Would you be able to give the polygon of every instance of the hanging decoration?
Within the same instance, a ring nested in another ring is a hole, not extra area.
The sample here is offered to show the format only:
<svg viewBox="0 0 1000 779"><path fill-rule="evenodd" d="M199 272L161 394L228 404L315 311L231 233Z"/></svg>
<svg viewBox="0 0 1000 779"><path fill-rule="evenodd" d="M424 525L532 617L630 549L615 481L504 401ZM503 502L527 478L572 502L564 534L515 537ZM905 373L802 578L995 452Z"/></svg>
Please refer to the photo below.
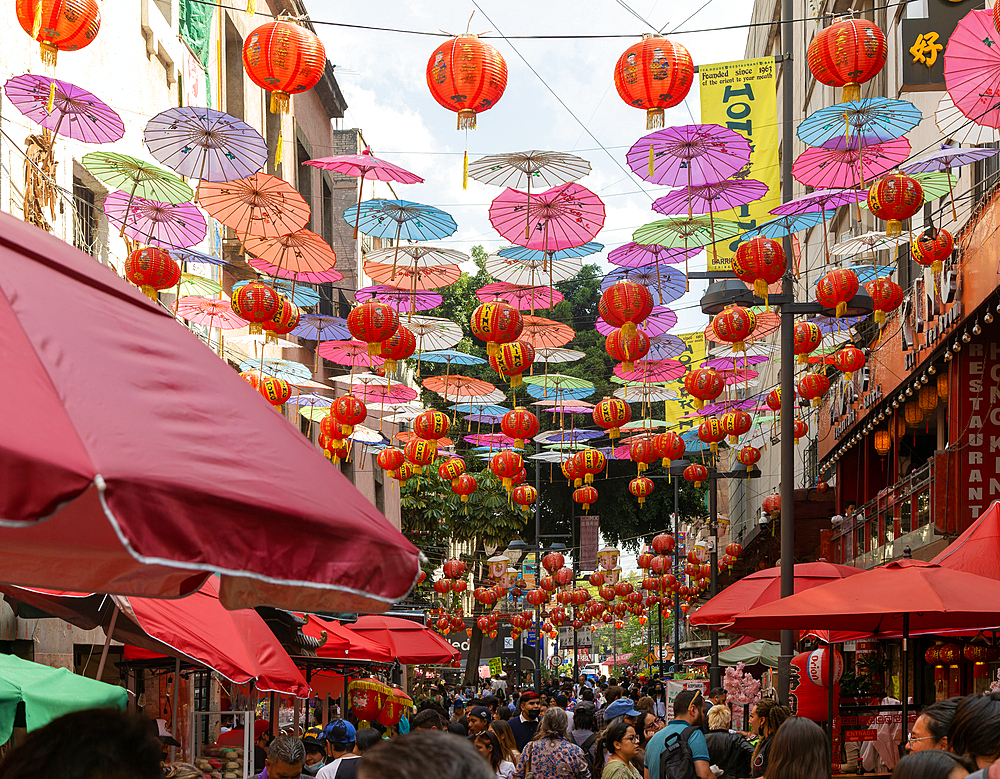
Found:
<svg viewBox="0 0 1000 779"><path fill-rule="evenodd" d="M629 448L629 455L631 460L637 463L637 470L640 475L647 469L649 465L660 458L654 446L652 438L644 437L631 441Z"/></svg>
<svg viewBox="0 0 1000 779"><path fill-rule="evenodd" d="M677 459L681 459L685 453L686 447L684 440L676 432L670 431L655 436L653 440L654 449L656 453L661 459L661 465L665 468L670 468L671 461Z"/></svg>
<svg viewBox="0 0 1000 779"><path fill-rule="evenodd" d="M843 87L842 101L855 101L861 98L860 84L871 80L884 66L887 56L887 45L884 33L878 26L867 19L842 19L821 30L814 36L807 49L807 61L810 72L821 83L836 87Z"/></svg>
<svg viewBox="0 0 1000 779"><path fill-rule="evenodd" d="M593 486L585 485L574 490L572 497L575 503L581 504L583 512L588 511L590 507L598 498L598 492Z"/></svg>
<svg viewBox="0 0 1000 779"><path fill-rule="evenodd" d="M43 64L53 67L57 64L58 51L76 51L89 45L97 36L101 23L100 9L97 0L16 0L16 14L22 29L40 44Z"/></svg>
<svg viewBox="0 0 1000 779"><path fill-rule="evenodd" d="M685 390L696 399L694 404L696 409L701 409L705 403L714 401L721 395L725 385L724 381L715 370L708 368L696 368L688 373L684 379Z"/></svg>
<svg viewBox="0 0 1000 779"><path fill-rule="evenodd" d="M866 359L864 353L859 349L853 345L849 345L836 352L833 357L833 363L836 368L844 373L845 381L851 381L854 372L861 370L866 365Z"/></svg>
<svg viewBox="0 0 1000 779"><path fill-rule="evenodd" d="M886 221L886 235L890 237L902 236L902 222L917 214L924 202L923 188L917 179L902 173L894 173L883 177L870 187L867 202L868 206L874 216Z"/></svg>
<svg viewBox="0 0 1000 779"><path fill-rule="evenodd" d="M250 334L259 334L263 333L262 324L272 319L278 311L281 305L282 299L274 288L262 282L252 281L234 290L231 300L231 305L235 314L250 323L249 330Z"/></svg>
<svg viewBox="0 0 1000 779"><path fill-rule="evenodd" d="M821 345L823 337L822 332L817 325L811 322L798 322L793 328L793 349L799 363L808 364L808 356Z"/></svg>
<svg viewBox="0 0 1000 779"><path fill-rule="evenodd" d="M657 34L644 34L641 41L630 46L619 58L614 71L614 82L619 95L624 102L631 106L646 110L647 116L646 129L664 128L664 110L679 104L687 95L693 83L694 73L692 58L686 48Z"/></svg>
<svg viewBox="0 0 1000 779"><path fill-rule="evenodd" d="M644 505L646 497L650 495L654 488L653 482L648 478L640 476L632 480L629 485L630 492L638 499L638 503L640 507Z"/></svg>
<svg viewBox="0 0 1000 779"><path fill-rule="evenodd" d="M368 356L380 356L382 343L393 337L400 325L399 317L395 309L386 304L373 300L369 300L351 310L347 319L347 325L350 332L353 337L368 344Z"/></svg>
<svg viewBox="0 0 1000 779"><path fill-rule="evenodd" d="M700 487L702 483L708 479L708 471L706 467L698 463L693 463L686 467L683 473L684 478L689 482L693 483L696 488Z"/></svg>
<svg viewBox="0 0 1000 779"><path fill-rule="evenodd" d="M564 477L577 488L581 487L585 476L585 472L581 463L575 455L562 462L561 469Z"/></svg>
<svg viewBox="0 0 1000 779"><path fill-rule="evenodd" d="M798 381L798 393L801 397L811 401L814 406L821 406L821 397L829 390L830 384L829 380L824 374L818 373L807 373Z"/></svg>
<svg viewBox="0 0 1000 779"><path fill-rule="evenodd" d="M513 502L521 506L522 510L527 514L531 509L531 507L537 499L537 491L533 486L527 485L519 485L512 491L511 496Z"/></svg>
<svg viewBox="0 0 1000 779"><path fill-rule="evenodd" d="M748 284L753 284L754 295L765 300L767 306L768 286L781 280L786 268L786 259L780 242L770 238L758 237L749 241L740 243L733 258L732 269L736 277Z"/></svg>
<svg viewBox="0 0 1000 779"><path fill-rule="evenodd" d="M503 94L507 83L507 65L502 55L493 46L480 40L476 35L467 33L450 39L435 49L428 62L426 70L427 85L434 99L446 109L457 112L457 129L476 129L477 114L489 110L499 101Z"/></svg>
<svg viewBox="0 0 1000 779"><path fill-rule="evenodd" d="M394 334L380 344L380 353L384 360L385 373L390 374L395 372L399 361L407 359L413 355L416 349L416 338L408 328L400 324Z"/></svg>
<svg viewBox="0 0 1000 779"><path fill-rule="evenodd" d="M523 381L522 376L524 372L530 368L535 358L535 349L531 344L525 341L518 340L512 342L501 344L498 355L489 357L490 364L499 375L510 378L510 385L512 389L522 385Z"/></svg>
<svg viewBox="0 0 1000 779"><path fill-rule="evenodd" d="M859 289L859 283L856 275L853 271L846 269L839 269L830 272L819 279L816 289L816 296L819 303L826 308L834 309L836 318L842 317L846 314L848 303L857 293Z"/></svg>
<svg viewBox="0 0 1000 779"><path fill-rule="evenodd" d="M628 281L622 280L613 284L604 291L598 304L598 313L602 320L613 327L621 328L624 336L631 338L636 334L638 325L648 318L654 306L654 302L650 290L643 285Z"/></svg>
<svg viewBox="0 0 1000 779"><path fill-rule="evenodd" d="M516 341L523 331L524 324L520 312L508 304L498 301L483 304L476 308L470 319L471 328L474 336L487 343L487 354L492 357L499 357L501 345Z"/></svg>
<svg viewBox="0 0 1000 779"><path fill-rule="evenodd" d="M641 329L637 328L633 337L625 336L623 329L619 328L613 331L606 337L605 348L608 354L615 360L622 364L622 370L627 373L632 372L635 366L635 361L643 359L649 352L650 342L647 336Z"/></svg>
<svg viewBox="0 0 1000 779"><path fill-rule="evenodd" d="M471 474L465 473L452 480L451 484L451 488L454 493L460 496L461 502L466 503L471 495L478 489L478 484L476 479Z"/></svg>
<svg viewBox="0 0 1000 779"><path fill-rule="evenodd" d="M290 334L298 325L301 315L301 309L286 298L281 297L281 302L278 310L271 319L261 323L262 329L268 332L267 343L277 343L277 336Z"/></svg>
<svg viewBox="0 0 1000 779"><path fill-rule="evenodd" d="M808 424L803 420L799 419L795 419L793 425L793 438L796 445L808 432Z"/></svg>
<svg viewBox="0 0 1000 779"><path fill-rule="evenodd" d="M750 445L741 448L737 454L736 460L747 468L748 472L752 472L756 463L761 459L761 453L759 449Z"/></svg>
<svg viewBox="0 0 1000 779"><path fill-rule="evenodd" d="M326 63L325 49L318 36L295 20L283 18L263 25L250 32L245 41L242 54L244 68L250 80L271 94L270 109L271 113L289 113L290 95L305 92L312 88L321 79Z"/></svg>
<svg viewBox="0 0 1000 779"><path fill-rule="evenodd" d="M730 438L730 443L735 444L739 437L747 433L751 429L752 423L752 419L748 413L740 409L737 409L724 413L721 420L721 425L724 431Z"/></svg>
<svg viewBox="0 0 1000 779"><path fill-rule="evenodd" d="M152 300L157 300L159 291L175 287L180 280L181 272L179 265L167 251L153 247L144 247L131 252L126 260L124 268L126 279L140 288L143 293Z"/></svg>
<svg viewBox="0 0 1000 779"><path fill-rule="evenodd" d="M404 447L404 455L406 459L413 467L414 472L418 474L422 473L423 466L432 464L437 454L437 441L419 438L414 438L406 443Z"/></svg>
<svg viewBox="0 0 1000 779"><path fill-rule="evenodd" d="M714 317L712 323L713 331L720 340L731 343L733 352L742 351L746 349L745 341L750 338L756 326L756 318L753 312L738 305L728 307Z"/></svg>
<svg viewBox="0 0 1000 779"><path fill-rule="evenodd" d="M339 426L341 435L335 437L350 436L354 431L354 427L363 423L367 417L367 408L364 402L350 394L335 399L330 407L330 414Z"/></svg>
<svg viewBox="0 0 1000 779"><path fill-rule="evenodd" d="M623 400L616 398L605 398L594 407L592 414L595 423L600 427L609 431L609 437L613 440L619 438L621 426L631 421L632 415L630 405Z"/></svg>
<svg viewBox="0 0 1000 779"><path fill-rule="evenodd" d="M524 447L525 439L532 439L539 432L540 424L536 415L522 407L517 407L503 415L500 422L502 434L514 439L514 446L519 449Z"/></svg>
<svg viewBox="0 0 1000 779"><path fill-rule="evenodd" d="M265 376L260 380L259 387L259 391L271 404L277 408L286 402L291 396L291 389L289 385L285 380L271 376Z"/></svg>
<svg viewBox="0 0 1000 779"><path fill-rule="evenodd" d="M489 468L495 475L502 480L503 487L508 490L513 486L513 481L517 474L523 467L523 460L521 455L510 450L503 450L493 455L490 461Z"/></svg>
<svg viewBox="0 0 1000 779"><path fill-rule="evenodd" d="M780 387L769 392L766 398L766 404L769 409L776 412L780 412L781 408L781 398Z"/></svg>
<svg viewBox="0 0 1000 779"><path fill-rule="evenodd" d="M584 472L584 482L587 484L592 484L594 480L594 476L604 470L607 461L603 453L593 448L589 448L577 453L574 458L577 460L578 467Z"/></svg>
<svg viewBox="0 0 1000 779"><path fill-rule="evenodd" d="M897 310L902 303L904 298L903 290L898 284L887 278L872 279L864 285L866 290L873 300L874 318L877 324L881 326L885 322L887 314Z"/></svg>
<svg viewBox="0 0 1000 779"><path fill-rule="evenodd" d="M773 519L780 517L781 499L779 494L772 494L764 499L762 503L762 510Z"/></svg>
<svg viewBox="0 0 1000 779"><path fill-rule="evenodd" d="M698 437L704 443L708 444L713 455L717 453L719 443L724 440L726 433L719 419L714 417L710 417L700 424L698 430Z"/></svg>
<svg viewBox="0 0 1000 779"><path fill-rule="evenodd" d="M942 270L944 261L950 257L954 248L954 240L951 234L943 229L931 229L923 232L911 245L911 256L920 266L931 267L932 273L939 274Z"/></svg>

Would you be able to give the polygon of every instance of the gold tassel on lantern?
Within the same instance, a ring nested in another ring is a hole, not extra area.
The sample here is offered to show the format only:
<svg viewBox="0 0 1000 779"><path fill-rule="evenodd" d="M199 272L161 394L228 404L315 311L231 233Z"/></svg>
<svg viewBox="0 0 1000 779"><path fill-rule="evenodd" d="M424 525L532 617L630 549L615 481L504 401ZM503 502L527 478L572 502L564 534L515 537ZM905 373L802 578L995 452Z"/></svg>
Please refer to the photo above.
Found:
<svg viewBox="0 0 1000 779"><path fill-rule="evenodd" d="M469 173L469 159L467 149L464 154L463 173L463 189L468 189Z"/></svg>
<svg viewBox="0 0 1000 779"><path fill-rule="evenodd" d="M889 237L898 237L902 235L902 221L895 219L889 219L886 224L886 235Z"/></svg>
<svg viewBox="0 0 1000 779"><path fill-rule="evenodd" d="M499 356L500 350L500 346L497 342L489 341L487 344L487 352L488 356L493 357Z"/></svg>
<svg viewBox="0 0 1000 779"><path fill-rule="evenodd" d="M939 261L934 261L931 265L931 270L933 275L938 275L942 272L943 268L943 262Z"/></svg>
<svg viewBox="0 0 1000 779"><path fill-rule="evenodd" d="M847 302L843 301L836 304L835 315L838 318L842 317L846 314L847 308Z"/></svg>
<svg viewBox="0 0 1000 779"><path fill-rule="evenodd" d="M652 108L647 110L647 129L659 129L665 127L664 112L664 108Z"/></svg>
<svg viewBox="0 0 1000 779"><path fill-rule="evenodd" d="M510 385L511 389L522 386L523 382L521 374L515 374L510 377Z"/></svg>
<svg viewBox="0 0 1000 779"><path fill-rule="evenodd" d="M270 109L271 113L280 114L289 114L290 97L289 93L278 90L271 92Z"/></svg>
<svg viewBox="0 0 1000 779"><path fill-rule="evenodd" d="M149 285L142 285L141 290L144 294L152 300L155 301L158 299L158 291L153 287Z"/></svg>
<svg viewBox="0 0 1000 779"><path fill-rule="evenodd" d="M765 305L767 305L767 298L769 290L767 282L763 279L759 278L754 280L754 294L756 297L765 299Z"/></svg>
<svg viewBox="0 0 1000 779"><path fill-rule="evenodd" d="M56 66L57 62L58 49L54 46L44 42L40 44L41 52L41 58L44 65L53 68Z"/></svg>
<svg viewBox="0 0 1000 779"><path fill-rule="evenodd" d="M42 17L42 10L43 0L36 0L31 36L33 40L37 40L38 37L41 31Z"/></svg>
<svg viewBox="0 0 1000 779"><path fill-rule="evenodd" d="M632 372L634 369L634 363L630 361L627 361L622 363L623 372Z"/></svg>
<svg viewBox="0 0 1000 779"><path fill-rule="evenodd" d="M874 313L874 317L876 324L880 326L883 325L886 319L886 312L881 310L876 310Z"/></svg>
<svg viewBox="0 0 1000 779"><path fill-rule="evenodd" d="M274 160L273 164L275 169L281 164L283 153L283 134L280 130L276 144Z"/></svg>
<svg viewBox="0 0 1000 779"><path fill-rule="evenodd" d="M860 84L856 83L848 83L844 85L841 102L856 101L860 99Z"/></svg>
<svg viewBox="0 0 1000 779"><path fill-rule="evenodd" d="M263 329L261 323L250 323L248 330L250 335L259 335L263 333Z"/></svg>
<svg viewBox="0 0 1000 779"><path fill-rule="evenodd" d="M256 13L256 0L248 0L247 4L246 13L247 16L254 16Z"/></svg>
<svg viewBox="0 0 1000 779"><path fill-rule="evenodd" d="M54 108L55 86L55 82L54 80L50 83L49 94L47 104L47 113L51 114Z"/></svg>
<svg viewBox="0 0 1000 779"><path fill-rule="evenodd" d="M367 351L368 351L369 356L381 356L381 342L369 342Z"/></svg>
<svg viewBox="0 0 1000 779"><path fill-rule="evenodd" d="M470 109L463 109L458 112L457 119L457 129L462 130L476 130L476 112Z"/></svg>
<svg viewBox="0 0 1000 779"><path fill-rule="evenodd" d="M651 141L649 149L648 168L648 175L651 180L654 175L654 147Z"/></svg>
<svg viewBox="0 0 1000 779"><path fill-rule="evenodd" d="M635 323L626 321L622 326L621 329L623 337L629 339L636 337L637 331L637 326Z"/></svg>

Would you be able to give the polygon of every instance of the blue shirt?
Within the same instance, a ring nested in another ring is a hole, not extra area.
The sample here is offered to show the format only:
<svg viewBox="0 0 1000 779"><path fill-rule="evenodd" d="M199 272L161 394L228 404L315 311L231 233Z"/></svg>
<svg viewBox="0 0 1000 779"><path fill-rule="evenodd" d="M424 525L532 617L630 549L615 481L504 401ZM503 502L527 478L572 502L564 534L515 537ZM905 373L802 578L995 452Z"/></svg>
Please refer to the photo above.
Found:
<svg viewBox="0 0 1000 779"><path fill-rule="evenodd" d="M679 734L691 724L686 721L676 719L669 722L667 726L654 735L647 744L645 755L645 766L649 773L649 779L660 779L660 762L667 737L673 734ZM710 761L707 744L703 732L696 727L689 735L688 742L692 752L693 760Z"/></svg>

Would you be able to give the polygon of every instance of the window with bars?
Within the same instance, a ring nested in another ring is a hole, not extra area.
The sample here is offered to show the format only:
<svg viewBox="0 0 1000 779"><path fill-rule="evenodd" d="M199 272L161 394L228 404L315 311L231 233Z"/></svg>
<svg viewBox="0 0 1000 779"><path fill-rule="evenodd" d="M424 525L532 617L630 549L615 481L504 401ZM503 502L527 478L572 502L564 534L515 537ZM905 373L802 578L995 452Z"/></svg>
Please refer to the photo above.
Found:
<svg viewBox="0 0 1000 779"><path fill-rule="evenodd" d="M79 177L73 176L73 195L75 207L75 212L73 226L73 238L74 246L96 257L98 248L98 235L97 210L95 194Z"/></svg>

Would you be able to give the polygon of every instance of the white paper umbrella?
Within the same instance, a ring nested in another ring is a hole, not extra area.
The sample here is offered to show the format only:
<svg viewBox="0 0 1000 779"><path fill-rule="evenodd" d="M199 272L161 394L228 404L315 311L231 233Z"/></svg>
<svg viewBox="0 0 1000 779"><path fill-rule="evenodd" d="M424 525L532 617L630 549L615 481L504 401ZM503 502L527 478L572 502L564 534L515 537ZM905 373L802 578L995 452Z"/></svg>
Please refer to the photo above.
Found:
<svg viewBox="0 0 1000 779"><path fill-rule="evenodd" d="M934 117L938 128L944 137L951 140L960 145L981 145L1000 141L1000 130L975 123L966 118L955 105L950 95L946 92L939 102Z"/></svg>
<svg viewBox="0 0 1000 779"><path fill-rule="evenodd" d="M494 186L516 189L547 189L563 183L575 182L591 171L591 164L584 159L568 153L548 151L531 150L522 152L489 155L469 163L469 177Z"/></svg>
<svg viewBox="0 0 1000 779"><path fill-rule="evenodd" d="M583 264L580 258L571 257L562 259L540 255L532 259L516 259L490 254L485 263L485 271L499 281L522 286L538 286L549 283L551 274L551 281L556 282L568 280L578 274L582 269Z"/></svg>
<svg viewBox="0 0 1000 779"><path fill-rule="evenodd" d="M614 391L613 395L630 403L651 402L660 402L679 399L679 395L677 391L663 387L651 385L631 385L620 387Z"/></svg>
<svg viewBox="0 0 1000 779"><path fill-rule="evenodd" d="M411 331L415 337L418 351L437 351L451 348L461 341L463 334L460 326L445 318L414 315L406 324L407 329Z"/></svg>
<svg viewBox="0 0 1000 779"><path fill-rule="evenodd" d="M830 251L831 255L845 256L890 249L908 243L917 237L917 233L904 233L898 237L890 237L883 232L875 231L870 231L862 235L854 237L836 244Z"/></svg>

